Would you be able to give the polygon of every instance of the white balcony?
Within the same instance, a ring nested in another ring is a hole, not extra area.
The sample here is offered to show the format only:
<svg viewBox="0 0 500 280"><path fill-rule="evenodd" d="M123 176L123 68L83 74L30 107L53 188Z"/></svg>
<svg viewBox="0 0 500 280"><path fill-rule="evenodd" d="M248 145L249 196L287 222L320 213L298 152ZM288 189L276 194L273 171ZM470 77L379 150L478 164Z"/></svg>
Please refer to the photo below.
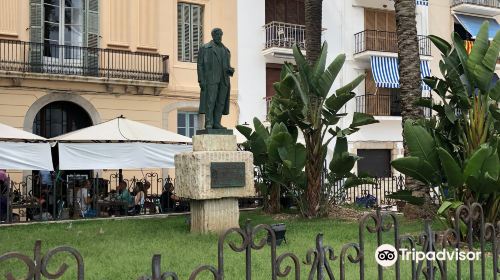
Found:
<svg viewBox="0 0 500 280"><path fill-rule="evenodd" d="M451 8L453 12L472 14L481 15L490 17L494 17L500 15L500 0L451 0Z"/></svg>
<svg viewBox="0 0 500 280"><path fill-rule="evenodd" d="M293 59L293 54L292 47L296 44L302 49L304 54L305 46L305 26L303 25L302 25L273 21L268 23L264 26L266 37L265 45L262 54L266 57L271 59L275 58L282 59Z"/></svg>

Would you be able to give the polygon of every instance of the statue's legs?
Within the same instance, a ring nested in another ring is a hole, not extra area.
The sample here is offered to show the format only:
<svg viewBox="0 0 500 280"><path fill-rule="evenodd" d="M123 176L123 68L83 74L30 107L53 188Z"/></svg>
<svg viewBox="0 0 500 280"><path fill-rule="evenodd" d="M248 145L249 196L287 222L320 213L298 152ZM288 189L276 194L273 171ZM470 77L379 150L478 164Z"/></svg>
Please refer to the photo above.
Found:
<svg viewBox="0 0 500 280"><path fill-rule="evenodd" d="M227 93L228 95L228 87L223 83L217 83L219 84L208 85L207 91L208 103L205 118L205 128L209 129L210 128L224 128L221 124L221 119L223 114L226 98Z"/></svg>
<svg viewBox="0 0 500 280"><path fill-rule="evenodd" d="M217 96L214 113L214 122L213 126L218 129L222 129L225 128L221 125L221 121L225 105L228 92L228 88L224 83L220 83L219 86Z"/></svg>

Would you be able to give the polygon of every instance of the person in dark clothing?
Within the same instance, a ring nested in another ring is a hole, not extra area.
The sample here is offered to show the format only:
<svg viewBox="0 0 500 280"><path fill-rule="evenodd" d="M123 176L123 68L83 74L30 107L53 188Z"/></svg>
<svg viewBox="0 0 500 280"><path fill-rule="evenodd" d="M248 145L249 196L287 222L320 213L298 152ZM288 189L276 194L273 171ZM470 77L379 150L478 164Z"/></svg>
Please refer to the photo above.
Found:
<svg viewBox="0 0 500 280"><path fill-rule="evenodd" d="M172 183L168 182L166 182L162 193L160 197L160 201L162 208L164 212L171 210L171 211L175 211L177 202L181 199L174 194L174 187Z"/></svg>
<svg viewBox="0 0 500 280"><path fill-rule="evenodd" d="M7 219L7 187L4 181L0 180L0 222L2 221L6 221Z"/></svg>

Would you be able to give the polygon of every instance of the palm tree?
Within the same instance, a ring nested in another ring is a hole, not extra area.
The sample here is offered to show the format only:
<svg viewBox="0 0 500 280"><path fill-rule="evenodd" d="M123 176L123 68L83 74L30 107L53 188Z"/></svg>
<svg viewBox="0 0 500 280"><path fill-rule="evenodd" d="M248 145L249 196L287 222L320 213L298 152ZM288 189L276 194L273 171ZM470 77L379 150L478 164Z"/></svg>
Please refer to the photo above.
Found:
<svg viewBox="0 0 500 280"><path fill-rule="evenodd" d="M321 38L322 26L322 6L323 0L305 0L305 18L306 40L306 58L309 64L312 65L318 60L321 50L322 42Z"/></svg>
<svg viewBox="0 0 500 280"><path fill-rule="evenodd" d="M395 0L396 22L397 41L398 45L399 66L401 97L401 106L402 126L408 120L416 120L423 117L423 113L422 108L414 104L421 95L421 79L420 64L419 47L416 23L416 0ZM409 204L405 207L404 212L405 216L411 218L423 217L432 212L429 208L430 203L429 190L425 185L406 175L406 188L412 191L414 196L423 197L427 197L425 207L416 207ZM403 134L404 155L408 157L408 151L406 141Z"/></svg>
<svg viewBox="0 0 500 280"><path fill-rule="evenodd" d="M321 180L321 172L323 168L322 144L321 133L321 129L315 129L304 135L307 151L307 160L305 169L307 178L307 186L305 196L307 203L308 210L306 215L312 217L317 216L320 202ZM322 41L321 35L322 29L322 6L323 0L305 0L305 18L306 40L306 57L307 61L310 66L314 65L321 53ZM313 107L321 109L322 100L310 100ZM310 111L316 111L314 108Z"/></svg>

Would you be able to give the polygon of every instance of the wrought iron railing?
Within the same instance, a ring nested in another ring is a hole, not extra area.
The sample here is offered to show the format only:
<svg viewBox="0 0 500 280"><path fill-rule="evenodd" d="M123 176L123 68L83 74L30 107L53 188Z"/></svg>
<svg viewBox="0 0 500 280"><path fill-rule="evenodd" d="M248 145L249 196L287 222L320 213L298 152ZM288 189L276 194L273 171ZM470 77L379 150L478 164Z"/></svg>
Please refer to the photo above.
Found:
<svg viewBox="0 0 500 280"><path fill-rule="evenodd" d="M375 116L401 116L401 98L399 94L365 94L367 95L356 96L356 112L366 113ZM424 117L429 118L432 113L430 109L426 108L422 108Z"/></svg>
<svg viewBox="0 0 500 280"><path fill-rule="evenodd" d="M401 110L400 97L399 95L377 94L365 94L367 95L356 96L356 112L367 113L376 116L401 116Z"/></svg>
<svg viewBox="0 0 500 280"><path fill-rule="evenodd" d="M384 205L395 205L396 201L387 197L389 195L398 191L405 189L405 177L401 176L373 178L374 184L363 184L356 187L344 188L344 181L337 181L333 183L332 194L335 196L333 201L337 204L350 204L357 203L363 206L370 207Z"/></svg>
<svg viewBox="0 0 500 280"><path fill-rule="evenodd" d="M500 1L496 0L452 0L452 7L457 5L464 4L470 4L483 6L488 7L496 8L500 8Z"/></svg>
<svg viewBox="0 0 500 280"><path fill-rule="evenodd" d="M306 37L305 30L305 26L303 25L302 25L274 21L267 23L264 27L266 35L265 48L266 49L274 47L281 48L292 48L295 43L302 49L306 48L305 47L305 43Z"/></svg>
<svg viewBox="0 0 500 280"><path fill-rule="evenodd" d="M398 53L397 36L396 32L392 32L371 30L365 30L355 34L355 54L367 51L372 51L387 52ZM431 55L431 42L427 36L419 35L418 34L419 50L420 55L429 56Z"/></svg>
<svg viewBox="0 0 500 280"><path fill-rule="evenodd" d="M123 79L139 80L163 82L169 82L168 62L169 56L143 52L134 52L122 50L93 48L39 43L0 39L0 70L9 71L55 74Z"/></svg>
<svg viewBox="0 0 500 280"><path fill-rule="evenodd" d="M400 219L394 214L382 212L378 209L361 217L358 224L358 238L337 248L327 245L328 239L342 236L328 236L318 233L315 240L310 240L313 247L301 254L278 249L276 233L271 226L263 224L252 227L248 221L242 228L232 228L222 233L218 239L217 258L213 264L200 265L189 274L189 280L202 279L225 279L229 271L240 271L239 279L254 280L256 267L262 267L263 258L267 258L270 265L269 275L264 279L313 279L317 280L350 279L413 279L498 279L499 269L498 264L500 223L497 219L494 223L486 223L481 205L477 203L462 205L450 214L451 225L443 231L434 231L431 226L432 222L426 219L422 233L401 233ZM7 252L0 256L0 266L5 264L6 279L15 279L12 272L17 266L11 265L16 262L26 267L23 279L74 279L83 280L89 268L85 266L82 255L74 248L66 246L52 249L42 254L41 241L35 241L34 256L17 252ZM152 259L151 274L137 279L145 280L180 279L177 273L170 271L164 272L161 265L161 255L154 255ZM392 253L393 264L390 268L376 264L375 259L388 260L388 253ZM244 261L237 264L232 261L230 265L226 260L231 252L241 255ZM72 270L66 259L52 257L63 253L68 254L77 261ZM384 244L390 245L382 257L376 249ZM49 268L57 268L57 262L62 262L55 273L49 272ZM270 253L255 252L269 249Z"/></svg>

